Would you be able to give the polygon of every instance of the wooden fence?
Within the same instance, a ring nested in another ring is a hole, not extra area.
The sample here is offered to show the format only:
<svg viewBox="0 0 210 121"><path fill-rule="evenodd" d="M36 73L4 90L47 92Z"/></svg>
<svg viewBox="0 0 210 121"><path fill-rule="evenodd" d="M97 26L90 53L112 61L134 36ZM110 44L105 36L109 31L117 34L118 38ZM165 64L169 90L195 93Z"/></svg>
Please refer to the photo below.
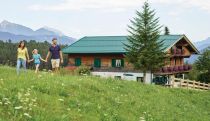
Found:
<svg viewBox="0 0 210 121"><path fill-rule="evenodd" d="M170 83L171 84L165 85L167 86L177 88L185 88L190 89L205 90L210 90L210 84L203 83L195 81L181 79L177 78L173 78Z"/></svg>

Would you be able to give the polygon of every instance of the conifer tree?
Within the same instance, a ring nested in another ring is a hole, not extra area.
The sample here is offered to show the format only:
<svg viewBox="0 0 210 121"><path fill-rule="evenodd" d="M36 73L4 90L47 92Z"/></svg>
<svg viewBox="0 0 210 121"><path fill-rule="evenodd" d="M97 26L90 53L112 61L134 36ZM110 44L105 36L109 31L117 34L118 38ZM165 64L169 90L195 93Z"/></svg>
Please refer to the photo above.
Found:
<svg viewBox="0 0 210 121"><path fill-rule="evenodd" d="M142 12L136 11L137 17L133 18L133 20L131 20L131 25L127 27L129 28L128 30L129 34L128 39L129 43L125 44L125 49L126 49L128 53L126 55L127 60L132 64L133 64L134 68L140 71L143 71L144 75L144 82L146 82L146 72L149 71L152 73L157 70L158 70L164 65L165 55L163 45L163 41L159 40L160 34L160 30L162 26L159 25L159 18L155 18L155 11L151 10L150 6L148 2L145 2L143 6L143 10Z"/></svg>
<svg viewBox="0 0 210 121"><path fill-rule="evenodd" d="M170 33L170 32L168 28L169 27L165 27L165 31L164 35L169 35Z"/></svg>

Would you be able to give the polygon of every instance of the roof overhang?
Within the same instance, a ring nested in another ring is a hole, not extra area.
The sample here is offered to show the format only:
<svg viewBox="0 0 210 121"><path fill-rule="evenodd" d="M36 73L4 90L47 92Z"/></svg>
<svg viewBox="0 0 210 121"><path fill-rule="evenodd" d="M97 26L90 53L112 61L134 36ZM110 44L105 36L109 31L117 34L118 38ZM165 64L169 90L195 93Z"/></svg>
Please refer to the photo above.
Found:
<svg viewBox="0 0 210 121"><path fill-rule="evenodd" d="M165 49L165 53L166 52L171 48L177 43L181 40L184 39L190 44L192 48L195 52L194 54L199 54L200 53L193 43L184 35L181 37L175 42Z"/></svg>

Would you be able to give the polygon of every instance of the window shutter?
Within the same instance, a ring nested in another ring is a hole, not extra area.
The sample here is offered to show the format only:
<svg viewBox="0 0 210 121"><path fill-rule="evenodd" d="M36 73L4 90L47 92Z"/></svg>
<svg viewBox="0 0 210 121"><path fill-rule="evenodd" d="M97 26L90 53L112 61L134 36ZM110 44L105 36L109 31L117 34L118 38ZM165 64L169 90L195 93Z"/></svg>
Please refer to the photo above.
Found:
<svg viewBox="0 0 210 121"><path fill-rule="evenodd" d="M121 67L124 67L124 59L121 59Z"/></svg>
<svg viewBox="0 0 210 121"><path fill-rule="evenodd" d="M116 67L116 59L112 59L112 67Z"/></svg>
<svg viewBox="0 0 210 121"><path fill-rule="evenodd" d="M81 64L81 58L76 58L75 61L75 66L80 66Z"/></svg>
<svg viewBox="0 0 210 121"><path fill-rule="evenodd" d="M101 59L99 58L95 58L94 61L94 67L96 67L100 68L101 66Z"/></svg>

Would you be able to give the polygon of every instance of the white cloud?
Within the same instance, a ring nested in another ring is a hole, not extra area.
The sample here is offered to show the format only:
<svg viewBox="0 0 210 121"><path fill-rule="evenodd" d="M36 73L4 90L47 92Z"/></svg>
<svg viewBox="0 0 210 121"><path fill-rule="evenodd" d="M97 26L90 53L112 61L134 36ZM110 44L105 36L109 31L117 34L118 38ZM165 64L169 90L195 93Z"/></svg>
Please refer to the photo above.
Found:
<svg viewBox="0 0 210 121"><path fill-rule="evenodd" d="M131 1L125 0L65 0L65 1L59 4L55 5L33 5L29 7L29 9L34 10L41 10L54 11L58 11L75 10L93 9L106 9L110 10L111 9L119 11L124 10L126 8L130 8L134 6L140 6L145 1L143 0L129 0Z"/></svg>
<svg viewBox="0 0 210 121"><path fill-rule="evenodd" d="M120 11L125 10L129 8L132 8L137 7L142 5L145 0L65 0L60 3L52 5L53 4L45 5L37 4L30 6L29 5L29 9L37 11L41 10L42 11L64 11L77 10L96 9L106 9L110 11L114 10L115 11ZM210 1L208 0L173 0L175 1L169 0L149 0L149 2L157 4L164 4L175 5L178 7L184 7L188 8L196 7L206 11L210 12Z"/></svg>

